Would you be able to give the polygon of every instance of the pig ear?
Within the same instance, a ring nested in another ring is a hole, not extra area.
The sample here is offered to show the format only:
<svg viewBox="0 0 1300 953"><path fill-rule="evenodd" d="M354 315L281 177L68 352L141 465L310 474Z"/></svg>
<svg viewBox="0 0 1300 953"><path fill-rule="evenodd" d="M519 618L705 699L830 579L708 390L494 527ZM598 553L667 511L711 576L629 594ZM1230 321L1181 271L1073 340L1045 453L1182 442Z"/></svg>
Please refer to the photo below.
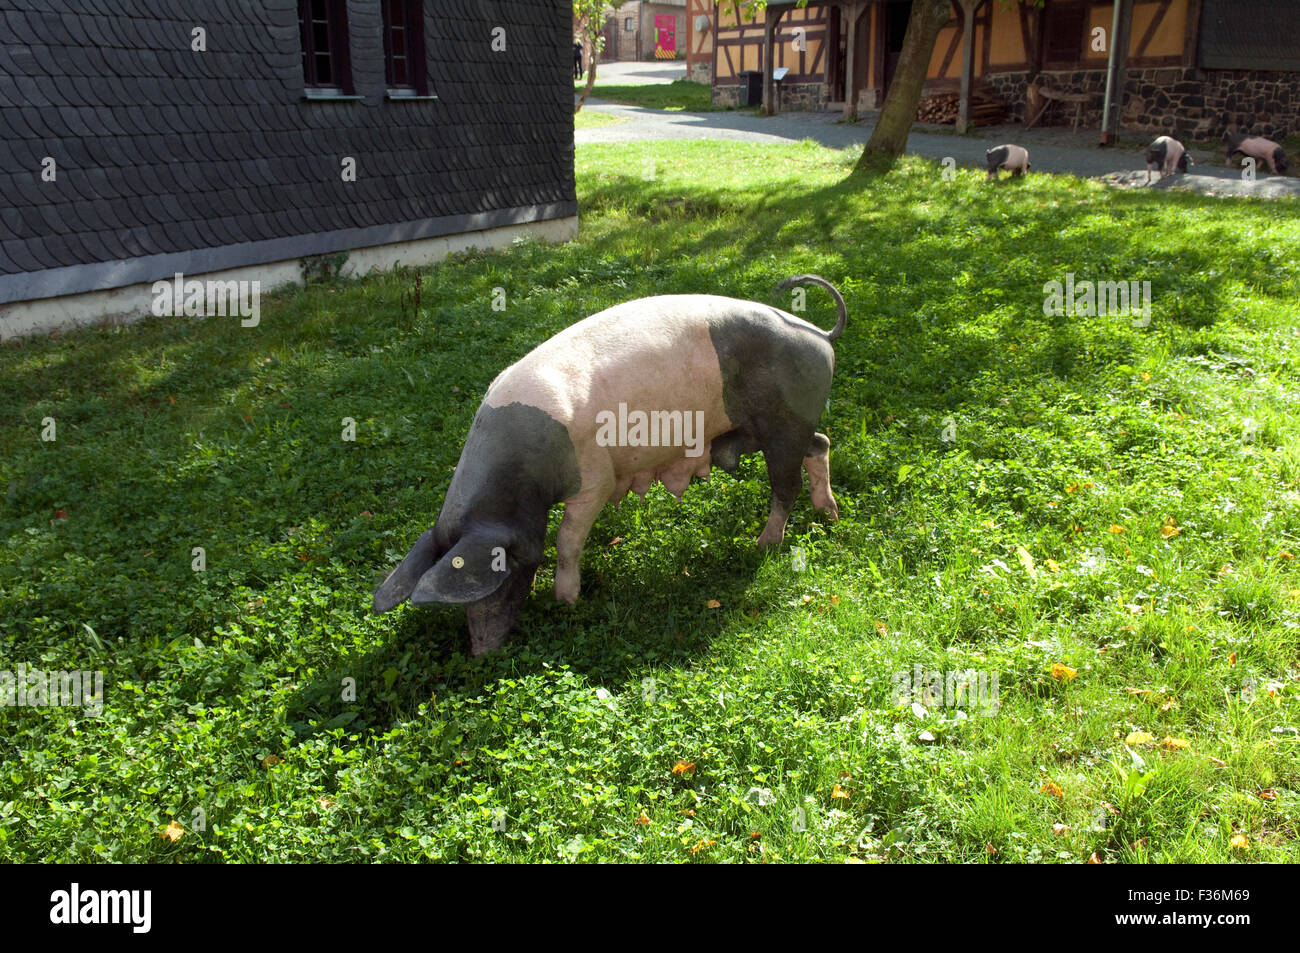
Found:
<svg viewBox="0 0 1300 953"><path fill-rule="evenodd" d="M421 576L410 598L411 604L420 605L430 603L467 603L479 601L496 591L506 580L518 563L507 554L512 542L504 533L494 533L488 530L476 530L466 535Z"/></svg>
<svg viewBox="0 0 1300 953"><path fill-rule="evenodd" d="M374 614L382 614L394 608L410 596L420 579L436 562L433 528L421 535L407 556L389 575L374 594L373 608Z"/></svg>

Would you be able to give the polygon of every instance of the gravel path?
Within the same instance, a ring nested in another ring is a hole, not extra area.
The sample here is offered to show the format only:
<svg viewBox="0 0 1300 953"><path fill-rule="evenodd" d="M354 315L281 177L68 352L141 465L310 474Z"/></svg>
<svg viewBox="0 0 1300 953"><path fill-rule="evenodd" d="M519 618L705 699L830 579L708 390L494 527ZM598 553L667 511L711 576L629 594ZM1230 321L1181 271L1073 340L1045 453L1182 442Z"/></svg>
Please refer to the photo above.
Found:
<svg viewBox="0 0 1300 953"><path fill-rule="evenodd" d="M787 112L766 118L747 112L688 113L613 104L592 98L584 108L628 120L609 126L576 131L576 144L693 139L718 139L765 143L778 143L810 139L836 149L866 143L872 128L870 117L851 124L840 122L837 112ZM1025 130L1017 124L980 129L974 136L958 136L939 127L914 131L908 138L907 153L933 159L954 158L958 166L985 169L984 150L1003 142L1017 142L1030 150L1033 172L1067 173L1085 177L1098 177L1120 187L1142 187L1146 176L1144 157L1145 145L1097 148L1094 130L1074 135L1068 129L1057 127ZM1244 182L1239 171L1219 165L1221 156L1190 149L1195 174L1172 175L1163 184L1153 177L1153 188L1188 188L1214 195L1244 195L1271 198L1286 196L1300 197L1300 178L1259 174L1254 182Z"/></svg>

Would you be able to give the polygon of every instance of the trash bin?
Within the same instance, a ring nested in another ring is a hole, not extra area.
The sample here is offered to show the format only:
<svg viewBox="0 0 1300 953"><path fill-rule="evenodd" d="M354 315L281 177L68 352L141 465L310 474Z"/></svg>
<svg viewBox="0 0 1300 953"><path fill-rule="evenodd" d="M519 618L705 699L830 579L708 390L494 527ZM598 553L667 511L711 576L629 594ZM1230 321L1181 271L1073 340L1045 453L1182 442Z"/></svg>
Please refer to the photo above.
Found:
<svg viewBox="0 0 1300 953"><path fill-rule="evenodd" d="M745 70L738 73L740 82L739 105L743 107L754 107L762 105L762 72Z"/></svg>

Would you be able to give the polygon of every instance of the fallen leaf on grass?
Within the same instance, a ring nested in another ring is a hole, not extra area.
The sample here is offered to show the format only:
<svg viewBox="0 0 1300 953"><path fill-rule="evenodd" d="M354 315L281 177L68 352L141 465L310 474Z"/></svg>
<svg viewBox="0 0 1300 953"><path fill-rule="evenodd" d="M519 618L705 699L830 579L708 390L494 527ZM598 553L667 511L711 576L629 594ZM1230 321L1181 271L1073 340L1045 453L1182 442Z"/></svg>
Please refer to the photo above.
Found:
<svg viewBox="0 0 1300 953"><path fill-rule="evenodd" d="M710 609L715 609L721 607L721 602L715 599L711 599L706 602L706 607Z"/></svg>
<svg viewBox="0 0 1300 953"><path fill-rule="evenodd" d="M1051 670L1052 677L1061 680L1068 681L1074 679L1077 675L1077 670L1069 667L1061 663L1054 663Z"/></svg>
<svg viewBox="0 0 1300 953"><path fill-rule="evenodd" d="M1238 833L1233 836L1230 841L1230 846L1235 849L1240 850L1244 850L1248 848L1250 843L1249 839L1246 835Z"/></svg>
<svg viewBox="0 0 1300 953"><path fill-rule="evenodd" d="M1151 733L1143 731L1136 731L1130 733L1125 739L1125 745L1142 745L1151 743L1155 741L1154 737Z"/></svg>
<svg viewBox="0 0 1300 953"><path fill-rule="evenodd" d="M696 764L679 761L673 766L672 773L676 776L689 777L694 775L696 768Z"/></svg>
<svg viewBox="0 0 1300 953"><path fill-rule="evenodd" d="M634 822L637 825L647 825L651 823L650 819L647 813L643 810Z"/></svg>
<svg viewBox="0 0 1300 953"><path fill-rule="evenodd" d="M1050 781L1045 781L1039 791L1048 793L1059 798L1063 798L1064 792L1062 788L1054 782Z"/></svg>
<svg viewBox="0 0 1300 953"><path fill-rule="evenodd" d="M1171 750L1178 750L1190 748L1190 743L1183 739L1166 736L1161 742L1161 747Z"/></svg>
<svg viewBox="0 0 1300 953"><path fill-rule="evenodd" d="M170 842L175 843L180 841L184 835L185 831L183 826L173 819L160 833L161 838Z"/></svg>

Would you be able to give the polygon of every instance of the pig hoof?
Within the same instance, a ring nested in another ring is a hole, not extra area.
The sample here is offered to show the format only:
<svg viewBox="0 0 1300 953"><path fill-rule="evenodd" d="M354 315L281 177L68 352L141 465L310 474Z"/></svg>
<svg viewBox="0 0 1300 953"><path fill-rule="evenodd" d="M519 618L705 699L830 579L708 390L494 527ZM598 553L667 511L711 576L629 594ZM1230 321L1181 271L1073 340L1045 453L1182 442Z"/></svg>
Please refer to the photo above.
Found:
<svg viewBox="0 0 1300 953"><path fill-rule="evenodd" d="M774 532L766 528L756 540L756 544L761 548L769 548L778 546L783 542L784 532Z"/></svg>
<svg viewBox="0 0 1300 953"><path fill-rule="evenodd" d="M556 600L572 606L578 601L580 585L576 582L572 583L557 581L555 589L555 594Z"/></svg>

